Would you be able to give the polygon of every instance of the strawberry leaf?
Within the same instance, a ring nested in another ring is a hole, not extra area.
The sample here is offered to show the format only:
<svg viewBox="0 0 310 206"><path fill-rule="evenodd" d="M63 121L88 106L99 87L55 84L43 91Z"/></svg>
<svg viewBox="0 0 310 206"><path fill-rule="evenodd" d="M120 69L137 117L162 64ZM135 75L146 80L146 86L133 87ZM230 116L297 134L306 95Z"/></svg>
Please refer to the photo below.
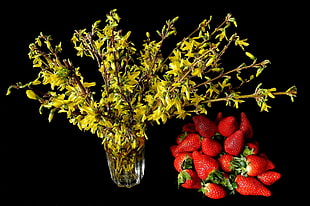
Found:
<svg viewBox="0 0 310 206"><path fill-rule="evenodd" d="M182 171L178 174L178 186L179 186L184 183L187 181L185 180L191 180L191 178L190 174L189 174L184 170Z"/></svg>
<svg viewBox="0 0 310 206"><path fill-rule="evenodd" d="M244 157L245 156L252 155L254 154L254 148L250 149L249 146L246 145L242 153Z"/></svg>
<svg viewBox="0 0 310 206"><path fill-rule="evenodd" d="M193 168L192 164L193 166L193 161L191 157L187 155L187 157L183 162L181 167L183 170L188 169L192 169Z"/></svg>
<svg viewBox="0 0 310 206"><path fill-rule="evenodd" d="M217 171L219 170L213 170L205 180L204 182L211 182L216 184L221 185L226 188L230 191L230 194L234 194L235 192L236 187L237 189L237 185L236 183L231 180L233 180L235 179L234 175L230 175L230 176L225 175L225 172Z"/></svg>

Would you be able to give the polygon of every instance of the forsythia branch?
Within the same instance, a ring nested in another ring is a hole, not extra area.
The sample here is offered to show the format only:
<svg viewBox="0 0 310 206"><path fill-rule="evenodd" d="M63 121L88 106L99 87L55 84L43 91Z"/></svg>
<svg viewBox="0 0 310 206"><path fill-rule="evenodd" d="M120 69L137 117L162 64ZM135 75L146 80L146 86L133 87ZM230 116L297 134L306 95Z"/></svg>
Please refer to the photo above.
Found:
<svg viewBox="0 0 310 206"><path fill-rule="evenodd" d="M230 13L217 27L212 25L212 17L201 22L197 28L175 45L168 56L164 57L163 51L165 41L177 33L175 25L179 17L167 21L163 28L156 32L159 36L159 40L153 40L148 31L140 51L129 39L131 32L124 33L118 28L120 20L116 10L112 10L107 16L104 26L100 26L101 21L96 21L92 26L90 31L84 29L75 31L71 40L77 56L89 58L97 63L98 71L102 78L100 82L86 82L79 67L75 67L70 60L61 58L62 47L61 43L54 45L51 37L41 33L29 46L30 50L28 54L34 68L38 69L38 75L35 80L25 83L18 83L9 87L6 95L10 95L12 89L25 89L28 98L39 101L41 105L39 111L43 109L50 110L49 121L53 119L55 113L65 113L70 123L76 125L80 130L89 131L102 139L106 147L112 147L111 141L119 146L112 149L121 151L124 145L133 145L139 147L138 141L148 138L145 131L148 125L154 123L161 124L174 117L183 118L194 113L207 113L207 108L218 102L226 102L227 106L238 108L239 104L244 102L248 99L254 99L262 111L267 111L270 107L267 103L270 98L283 95L289 96L293 102L298 90L294 86L285 91L277 91L276 88L267 89L261 88L261 82L252 94L241 94L239 89L261 75L270 62L266 60L259 62L255 56L246 49L249 45L246 39L240 37L235 31L237 23ZM244 59L239 66L232 66L228 63L223 64L223 58L233 46L239 49L240 53L234 51L234 55L239 55L237 59ZM98 83L100 87L93 87Z"/></svg>

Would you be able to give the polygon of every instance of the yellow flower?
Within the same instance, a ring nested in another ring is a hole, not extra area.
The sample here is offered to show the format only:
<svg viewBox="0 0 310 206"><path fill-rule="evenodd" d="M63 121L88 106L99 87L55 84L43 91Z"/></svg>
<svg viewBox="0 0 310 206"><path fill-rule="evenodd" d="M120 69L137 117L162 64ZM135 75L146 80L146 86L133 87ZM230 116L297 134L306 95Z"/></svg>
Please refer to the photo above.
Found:
<svg viewBox="0 0 310 206"><path fill-rule="evenodd" d="M271 106L269 106L266 102L262 102L261 106L260 104L261 108L261 111L264 111L269 112L269 108L271 108Z"/></svg>
<svg viewBox="0 0 310 206"><path fill-rule="evenodd" d="M183 98L187 100L191 99L190 98L190 92L188 86L184 85L182 85L181 87L181 91L184 95L185 94Z"/></svg>
<svg viewBox="0 0 310 206"><path fill-rule="evenodd" d="M236 46L240 46L242 49L243 50L244 50L244 46L249 46L249 43L245 41L247 41L247 39L241 39L241 41L239 37L237 37L236 41L235 39L235 44Z"/></svg>
<svg viewBox="0 0 310 206"><path fill-rule="evenodd" d="M267 95L272 98L275 98L275 96L271 93L274 92L278 89L274 88L269 89L267 91Z"/></svg>
<svg viewBox="0 0 310 206"><path fill-rule="evenodd" d="M183 109L179 109L181 110L178 110L174 113L178 116L175 116L180 119L183 119L188 115L190 114Z"/></svg>
<svg viewBox="0 0 310 206"><path fill-rule="evenodd" d="M59 95L52 100L52 105L57 108L61 107L61 106L69 103L70 102L69 100L65 100L65 94L60 94L62 95Z"/></svg>
<svg viewBox="0 0 310 206"><path fill-rule="evenodd" d="M196 68L192 71L192 75L195 76L199 76L197 77L202 78L202 69L200 68Z"/></svg>
<svg viewBox="0 0 310 206"><path fill-rule="evenodd" d="M239 99L234 99L234 106L237 110L239 107L239 103L242 103L246 101Z"/></svg>
<svg viewBox="0 0 310 206"><path fill-rule="evenodd" d="M144 122L146 120L146 116L147 106L140 103L139 103L134 110L135 116L134 114L134 118L138 121Z"/></svg>
<svg viewBox="0 0 310 206"><path fill-rule="evenodd" d="M182 73L181 64L179 61L174 61L170 63L169 66L170 70L169 70L165 73L170 74L171 74L175 76L177 76L177 75Z"/></svg>
<svg viewBox="0 0 310 206"><path fill-rule="evenodd" d="M153 104L155 100L154 96L147 94L149 95L146 95L144 99L144 100L149 104L147 105L151 107Z"/></svg>
<svg viewBox="0 0 310 206"><path fill-rule="evenodd" d="M150 116L149 114L148 120L151 120L156 121L156 122L159 126L160 122L161 119L164 124L167 120L167 115L163 112L161 107L158 107Z"/></svg>
<svg viewBox="0 0 310 206"><path fill-rule="evenodd" d="M60 78L57 74L55 74L48 72L41 72L41 73L43 77L43 83L44 85L49 84L51 85L51 89L54 90L55 86L59 86L64 83L64 80Z"/></svg>
<svg viewBox="0 0 310 206"><path fill-rule="evenodd" d="M190 99L192 103L192 104L197 105L199 105L205 98L204 97L199 95L195 93L194 92L194 97Z"/></svg>
<svg viewBox="0 0 310 206"><path fill-rule="evenodd" d="M220 30L223 31L215 37L215 39L219 39L219 41L222 41L225 37L227 40L226 34L226 30L224 29Z"/></svg>
<svg viewBox="0 0 310 206"><path fill-rule="evenodd" d="M94 111L93 112L91 108L90 108L85 107L87 106L83 107L83 111L85 111L88 113L79 121L78 122L79 125L81 130L91 130L92 133L95 133L97 128L98 123L97 125L96 115Z"/></svg>

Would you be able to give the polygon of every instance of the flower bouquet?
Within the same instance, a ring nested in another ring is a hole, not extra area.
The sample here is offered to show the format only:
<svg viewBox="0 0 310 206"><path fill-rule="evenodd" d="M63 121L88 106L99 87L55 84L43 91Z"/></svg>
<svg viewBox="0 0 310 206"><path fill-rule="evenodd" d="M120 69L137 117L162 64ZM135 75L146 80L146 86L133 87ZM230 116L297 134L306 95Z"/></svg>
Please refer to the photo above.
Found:
<svg viewBox="0 0 310 206"><path fill-rule="evenodd" d="M234 31L237 26L236 19L229 13L219 25L213 26L212 17L201 22L194 31L177 43L167 56L163 54L166 39L177 34L175 24L179 17L167 21L161 30L156 31L157 38L152 38L148 31L142 46L139 50L130 39L131 31L124 33L118 28L120 20L116 10L112 10L106 16L105 26L101 26L101 20L97 21L88 29L75 30L71 40L76 51L76 55L83 58L89 58L96 63L100 81L94 82L88 82L82 74L85 68L81 68L73 63L69 58L64 58L61 54L63 50L61 42L55 44L50 36L40 33L35 42L30 44L28 56L32 60L33 66L38 72L38 76L33 80L27 83L18 83L8 88L7 95L11 93L11 89L25 89L27 97L40 102L39 113L49 110L48 120L51 121L56 113L65 113L70 123L77 126L81 131L89 131L101 138L106 153L112 179L119 186L128 188L140 183L144 173L144 157L145 143L147 139L146 128L154 123L161 124L172 118L184 118L192 114L206 114L208 109L216 102L225 102L227 106L237 107L248 99L254 99L262 111L268 111L269 107L268 100L278 95L288 95L293 102L297 92L295 85L284 91L278 91L274 88L263 88L260 82L253 92L244 94L239 89L259 76L269 64L269 60L260 61L246 49L249 44L246 39L241 37ZM222 60L225 55L233 47L237 47L240 57L245 59L233 68L223 64Z"/></svg>

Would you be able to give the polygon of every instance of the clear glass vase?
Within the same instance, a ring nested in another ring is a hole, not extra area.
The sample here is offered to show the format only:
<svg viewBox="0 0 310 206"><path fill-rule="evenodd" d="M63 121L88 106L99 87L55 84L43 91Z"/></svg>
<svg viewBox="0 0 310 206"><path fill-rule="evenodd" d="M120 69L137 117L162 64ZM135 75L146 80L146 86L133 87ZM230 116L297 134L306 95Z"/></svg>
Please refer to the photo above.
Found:
<svg viewBox="0 0 310 206"><path fill-rule="evenodd" d="M125 147L121 149L117 150L109 148L106 148L106 155L111 178L118 187L130 188L140 183L144 175L145 165L145 146L143 140L143 145L139 145L139 147L131 148L133 147Z"/></svg>

